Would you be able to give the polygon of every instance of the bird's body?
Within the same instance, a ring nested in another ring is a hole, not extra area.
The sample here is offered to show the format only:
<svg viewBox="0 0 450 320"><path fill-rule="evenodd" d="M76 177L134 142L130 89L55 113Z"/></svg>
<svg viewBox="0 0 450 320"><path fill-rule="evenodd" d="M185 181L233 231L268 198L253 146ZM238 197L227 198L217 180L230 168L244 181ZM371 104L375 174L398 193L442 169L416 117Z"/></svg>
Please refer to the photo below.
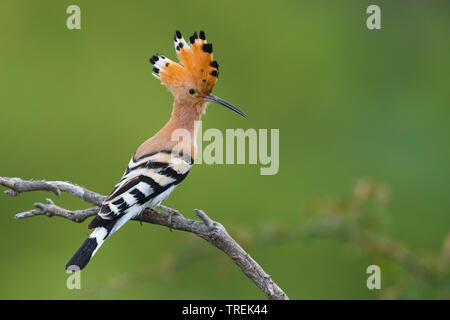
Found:
<svg viewBox="0 0 450 320"><path fill-rule="evenodd" d="M154 66L155 76L173 92L175 98L172 114L166 125L152 137L143 143L137 150L131 159L121 179L103 203L97 215L89 224L89 228L94 230L67 264L66 268L73 266L83 269L107 238L113 234L129 220L137 216L147 207L157 205L167 198L177 185L184 180L193 165L196 153L196 129L195 122L200 120L208 102L213 101L224 105L243 115L241 111L210 93L217 79L218 73L218 64L212 60L212 44L206 44L204 33L200 31L200 40L195 32L191 39L192 48L190 48L177 30L174 40L177 52L183 65L178 64L162 56L154 56L149 60ZM181 139L173 137L176 132L184 133L185 137Z"/></svg>

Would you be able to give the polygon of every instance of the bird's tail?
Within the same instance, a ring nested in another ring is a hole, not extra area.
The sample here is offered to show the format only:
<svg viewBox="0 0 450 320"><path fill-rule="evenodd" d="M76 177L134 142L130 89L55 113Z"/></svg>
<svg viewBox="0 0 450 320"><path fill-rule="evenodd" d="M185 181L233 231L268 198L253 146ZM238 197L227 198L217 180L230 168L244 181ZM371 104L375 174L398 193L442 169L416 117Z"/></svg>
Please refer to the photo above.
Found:
<svg viewBox="0 0 450 320"><path fill-rule="evenodd" d="M85 267L92 258L96 252L104 242L108 233L106 227L97 227L84 242L74 255L66 265L66 270L76 267L81 270Z"/></svg>

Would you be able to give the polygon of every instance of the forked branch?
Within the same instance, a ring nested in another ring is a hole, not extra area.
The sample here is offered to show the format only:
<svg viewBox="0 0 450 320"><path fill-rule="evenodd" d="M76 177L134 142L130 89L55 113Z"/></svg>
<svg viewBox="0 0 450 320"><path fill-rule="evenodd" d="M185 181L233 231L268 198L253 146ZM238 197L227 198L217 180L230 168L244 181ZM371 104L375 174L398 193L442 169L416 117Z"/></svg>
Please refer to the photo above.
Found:
<svg viewBox="0 0 450 320"><path fill-rule="evenodd" d="M283 291L260 266L227 232L221 224L210 219L202 210L197 209L193 210L202 221L188 219L176 210L161 205L156 209L147 209L139 216L133 219L139 221L165 226L171 229L190 232L207 241L228 255L244 273L248 277L260 288L270 300L288 300L288 296ZM69 182L37 180L23 180L19 178L10 178L0 177L0 184L9 189L4 192L10 196L17 196L21 193L33 191L50 191L59 196L62 192L67 192L95 206L87 209L73 211L57 206L51 199L47 199L45 203L35 203L35 209L16 214L16 219L21 219L41 215L45 215L49 217L56 216L71 220L80 223L89 217L96 215L105 196ZM159 210L158 209L166 210L166 213Z"/></svg>

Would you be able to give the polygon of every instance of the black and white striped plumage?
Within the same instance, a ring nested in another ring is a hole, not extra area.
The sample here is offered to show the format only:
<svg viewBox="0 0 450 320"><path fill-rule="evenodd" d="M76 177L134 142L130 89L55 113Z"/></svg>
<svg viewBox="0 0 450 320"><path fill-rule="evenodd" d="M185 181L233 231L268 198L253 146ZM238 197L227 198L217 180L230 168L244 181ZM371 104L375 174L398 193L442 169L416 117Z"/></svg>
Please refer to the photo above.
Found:
<svg viewBox="0 0 450 320"><path fill-rule="evenodd" d="M188 174L193 164L193 159L188 155L168 150L163 150L155 152L148 153L136 158L133 156L122 178L116 185L112 192L104 201L97 216L89 223L89 228L94 230L89 237L66 265L66 269L72 266L76 266L80 269L83 269L105 240L109 237L130 219L138 215L147 207L156 205L163 201L173 190Z"/></svg>

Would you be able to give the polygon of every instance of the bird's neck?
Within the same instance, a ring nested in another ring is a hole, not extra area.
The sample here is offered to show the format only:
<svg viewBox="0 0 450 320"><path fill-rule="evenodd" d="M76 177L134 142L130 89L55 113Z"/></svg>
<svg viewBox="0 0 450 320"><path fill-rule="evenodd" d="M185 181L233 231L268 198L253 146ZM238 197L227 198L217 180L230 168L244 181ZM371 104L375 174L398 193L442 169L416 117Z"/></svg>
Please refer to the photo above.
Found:
<svg viewBox="0 0 450 320"><path fill-rule="evenodd" d="M186 102L182 102L175 100L171 116L168 122L165 127L168 132L173 133L176 129L182 130L186 130L190 133L194 141L197 133L195 122L201 120L201 116L205 109L206 103L202 102L197 104L194 104Z"/></svg>
<svg viewBox="0 0 450 320"><path fill-rule="evenodd" d="M198 121L200 121L207 104L203 102L193 105L189 103L185 103L175 100L171 116L168 122L160 131L158 135L164 136L167 140L167 144L171 149L188 154L194 159L197 151L197 144L196 142L199 125Z"/></svg>
<svg viewBox="0 0 450 320"><path fill-rule="evenodd" d="M156 134L141 145L136 152L135 157L137 158L142 155L151 152L163 150L173 150L190 155L193 159L195 158L197 146L196 142L199 125L195 122L200 120L202 115L206 107L206 103L201 103L194 105L175 100L171 116L169 120L163 128Z"/></svg>

